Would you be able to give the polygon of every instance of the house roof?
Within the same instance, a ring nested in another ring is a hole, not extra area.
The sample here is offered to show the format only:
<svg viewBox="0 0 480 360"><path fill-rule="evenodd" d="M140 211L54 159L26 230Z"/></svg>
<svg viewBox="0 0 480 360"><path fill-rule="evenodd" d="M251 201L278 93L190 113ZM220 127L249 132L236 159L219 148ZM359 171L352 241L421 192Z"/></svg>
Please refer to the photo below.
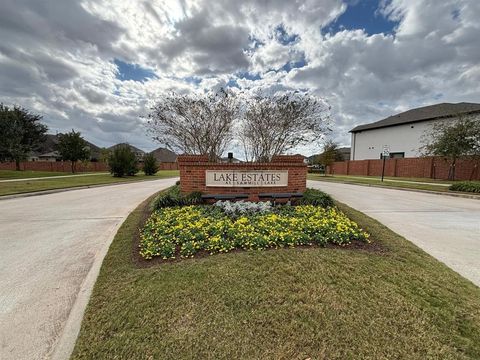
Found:
<svg viewBox="0 0 480 360"><path fill-rule="evenodd" d="M45 134L45 139L38 147L33 153L34 154L38 156L39 155L43 155L43 154L55 151L59 141L58 136L58 134Z"/></svg>
<svg viewBox="0 0 480 360"><path fill-rule="evenodd" d="M59 152L57 151L51 151L53 152L42 153L44 154L40 154L36 157L52 157L59 158L60 156Z"/></svg>
<svg viewBox="0 0 480 360"><path fill-rule="evenodd" d="M59 136L62 134L46 134L45 139L38 147L38 148L30 154L33 156L37 156L44 155L48 153L56 152L58 154L57 148L59 141ZM86 140L85 141L90 150L90 158L100 158L101 150L98 146Z"/></svg>
<svg viewBox="0 0 480 360"><path fill-rule="evenodd" d="M480 104L476 103L470 103L462 102L460 103L442 103L413 109L394 115L373 123L360 125L349 131L353 133L365 130L375 129L410 123L436 119L450 117L462 114L468 114L480 112Z"/></svg>
<svg viewBox="0 0 480 360"><path fill-rule="evenodd" d="M155 158L158 162L168 162L168 163L172 162L176 162L177 156L177 154L172 151L162 147L160 147L151 152Z"/></svg>
<svg viewBox="0 0 480 360"><path fill-rule="evenodd" d="M230 160L228 157L221 157L220 160L222 162L229 162ZM233 157L231 160L232 162L243 162L243 161L237 158Z"/></svg>
<svg viewBox="0 0 480 360"><path fill-rule="evenodd" d="M142 150L130 144L126 143L119 143L109 147L108 150L113 150L120 146L126 146L130 147L131 150L136 153L144 154L146 153Z"/></svg>

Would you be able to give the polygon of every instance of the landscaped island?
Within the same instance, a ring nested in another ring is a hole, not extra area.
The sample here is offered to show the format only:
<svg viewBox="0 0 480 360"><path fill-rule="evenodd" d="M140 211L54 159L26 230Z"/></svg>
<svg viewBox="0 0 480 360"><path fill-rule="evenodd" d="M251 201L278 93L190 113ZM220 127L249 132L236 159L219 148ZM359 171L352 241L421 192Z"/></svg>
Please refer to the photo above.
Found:
<svg viewBox="0 0 480 360"><path fill-rule="evenodd" d="M192 257L197 254L225 253L236 249L253 250L311 245L325 246L329 243L343 246L355 241L368 242L369 235L334 206L333 201L325 194L316 190L308 190L296 206L288 204L272 206L270 202L259 203L219 201L212 205L189 205L199 203L200 199L197 193L181 197L176 187L158 198L155 203L155 210L149 218L141 232L139 248L143 258L150 259L157 256L167 260L179 257Z"/></svg>
<svg viewBox="0 0 480 360"><path fill-rule="evenodd" d="M269 251L242 251L181 261L162 260L160 256L146 261L139 254L138 229L143 227L144 220L151 212L153 198L137 208L128 218L117 234L104 261L85 315L72 359L97 359L106 357L120 359L194 359L377 359L381 358L416 359L480 359L480 290L476 286L380 223L342 204L336 203L338 209L371 235L372 243L352 242L351 246L299 247ZM172 203L176 197L162 197L155 202ZM319 203L328 203L328 198L320 198Z"/></svg>

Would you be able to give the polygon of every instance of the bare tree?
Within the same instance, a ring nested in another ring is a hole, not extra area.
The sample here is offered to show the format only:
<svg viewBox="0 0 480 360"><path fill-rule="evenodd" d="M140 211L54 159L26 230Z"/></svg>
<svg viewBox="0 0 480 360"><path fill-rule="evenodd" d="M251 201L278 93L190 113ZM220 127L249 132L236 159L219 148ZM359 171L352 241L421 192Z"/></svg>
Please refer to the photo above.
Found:
<svg viewBox="0 0 480 360"><path fill-rule="evenodd" d="M173 151L194 154L208 154L210 161L215 161L220 157L232 140L232 126L239 113L239 105L236 98L230 93L223 90L216 93L208 93L200 95L181 95L173 93L164 96L156 103L148 117L147 130L157 142Z"/></svg>
<svg viewBox="0 0 480 360"><path fill-rule="evenodd" d="M328 128L330 107L322 100L314 96L303 93L293 92L287 92L281 95L248 97L245 102L244 120L239 131L239 137L247 161L269 161L273 156L285 153L298 146L319 142L330 128Z"/></svg>

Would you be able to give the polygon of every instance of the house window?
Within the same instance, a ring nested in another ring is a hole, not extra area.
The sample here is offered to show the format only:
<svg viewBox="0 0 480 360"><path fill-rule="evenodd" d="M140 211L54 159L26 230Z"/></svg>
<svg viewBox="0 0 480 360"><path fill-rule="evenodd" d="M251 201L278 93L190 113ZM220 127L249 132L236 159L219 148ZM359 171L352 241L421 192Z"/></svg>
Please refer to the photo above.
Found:
<svg viewBox="0 0 480 360"><path fill-rule="evenodd" d="M389 157L387 158L394 159L399 158L403 158L405 157L405 153L403 152L390 152ZM380 159L383 159L383 155L381 152L380 157Z"/></svg>
<svg viewBox="0 0 480 360"><path fill-rule="evenodd" d="M390 158L394 159L397 158L403 158L405 157L405 153L403 152L391 152L390 154Z"/></svg>

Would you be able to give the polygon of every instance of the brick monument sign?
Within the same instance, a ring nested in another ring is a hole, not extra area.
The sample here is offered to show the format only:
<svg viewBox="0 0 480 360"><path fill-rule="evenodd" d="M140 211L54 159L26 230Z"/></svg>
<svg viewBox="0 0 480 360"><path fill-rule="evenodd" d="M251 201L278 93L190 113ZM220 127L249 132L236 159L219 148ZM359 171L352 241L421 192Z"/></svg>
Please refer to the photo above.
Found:
<svg viewBox="0 0 480 360"><path fill-rule="evenodd" d="M180 172L180 188L182 193L188 193L198 191L205 195L232 194L247 194L249 201L258 201L260 196L270 193L281 194L303 193L306 189L307 166L302 155L284 155L274 156L271 162L263 163L256 162L232 163L209 162L208 157L203 155L180 155L177 160Z"/></svg>

